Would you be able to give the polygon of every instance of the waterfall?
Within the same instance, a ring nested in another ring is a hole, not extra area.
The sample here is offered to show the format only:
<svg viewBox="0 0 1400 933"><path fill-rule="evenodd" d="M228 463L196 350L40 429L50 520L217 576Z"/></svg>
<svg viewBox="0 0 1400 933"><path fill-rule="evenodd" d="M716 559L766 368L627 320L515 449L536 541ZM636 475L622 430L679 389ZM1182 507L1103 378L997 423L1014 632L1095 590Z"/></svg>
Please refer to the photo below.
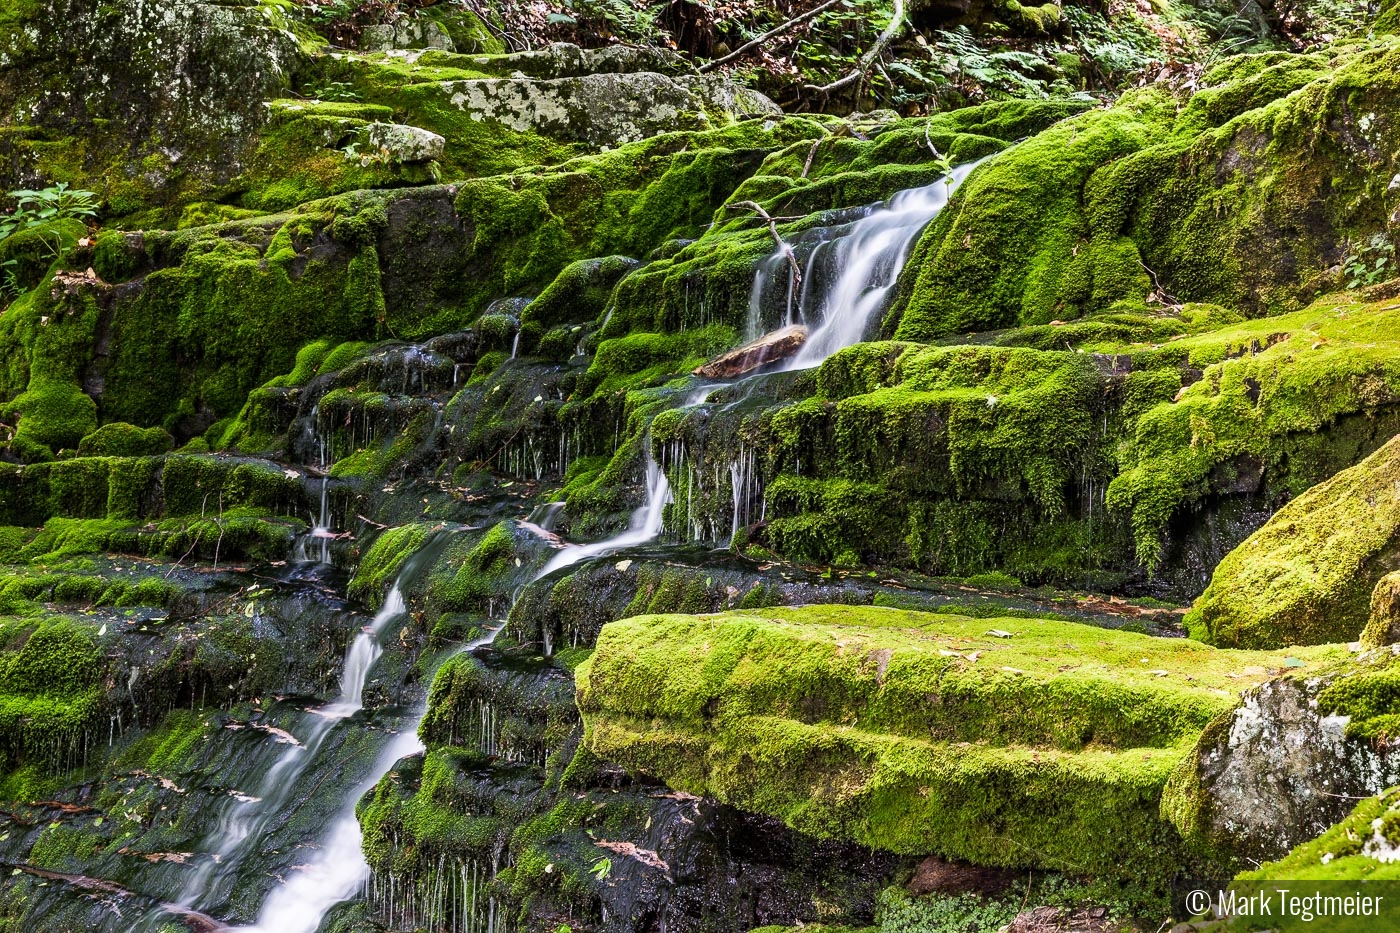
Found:
<svg viewBox="0 0 1400 933"><path fill-rule="evenodd" d="M297 790L297 778L310 763L332 727L361 709L363 690L371 668L382 652L378 643L379 637L392 621L402 616L407 609L397 580L370 625L359 633L347 650L342 675L340 697L308 716L306 733L300 741L280 739L289 745L266 772L256 794L234 799L229 810L219 820L215 848L190 879L179 902L181 906L192 907L211 902L211 893L219 894L254 843L261 838L268 822Z"/></svg>
<svg viewBox="0 0 1400 933"><path fill-rule="evenodd" d="M257 922L251 926L231 928L242 933L315 933L332 907L361 893L370 879L370 868L363 854L361 830L354 805L379 782L401 758L425 751L418 737L418 728L426 712L426 699L380 753L370 776L349 794L346 805L335 818L315 855L308 864L296 868L265 900ZM463 652L492 644L504 625L463 646ZM378 658L377 641L373 657ZM347 662L347 682L350 666Z"/></svg>
<svg viewBox="0 0 1400 933"><path fill-rule="evenodd" d="M787 253L780 247L759 263L750 297L749 337L759 337L764 329L764 308L779 299L784 307L783 324L797 324L799 316L812 330L804 347L784 366L785 371L812 368L840 349L860 342L885 305L917 237L948 202L957 187L983 160L960 166L929 185L901 191L886 202L858 211L856 218L835 226L814 229L799 235L790 245L799 256L804 255L801 293L795 296Z"/></svg>
<svg viewBox="0 0 1400 933"><path fill-rule="evenodd" d="M585 545L569 545L562 549L549 560L533 579L539 579L555 571L592 557L647 543L658 537L661 533L664 508L671 498L670 489L665 473L650 453L648 440L646 460L646 473L647 491L645 501L630 515L628 528L611 538Z"/></svg>
<svg viewBox="0 0 1400 933"><path fill-rule="evenodd" d="M319 407L314 406L303 429L304 433L317 452L317 465L320 473L319 482L319 511L311 532L299 537L294 546L293 561L330 564L330 541L334 538L329 509L329 446L327 436L320 430Z"/></svg>

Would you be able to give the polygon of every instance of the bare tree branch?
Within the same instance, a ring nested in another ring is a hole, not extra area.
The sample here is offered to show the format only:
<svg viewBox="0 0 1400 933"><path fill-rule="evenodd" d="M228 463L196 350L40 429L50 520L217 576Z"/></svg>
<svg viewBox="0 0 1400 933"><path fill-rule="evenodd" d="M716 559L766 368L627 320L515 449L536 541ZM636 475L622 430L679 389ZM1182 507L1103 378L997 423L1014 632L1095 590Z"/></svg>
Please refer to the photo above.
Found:
<svg viewBox="0 0 1400 933"><path fill-rule="evenodd" d="M905 15L904 0L894 0L894 10L890 22L871 47L861 58L854 69L844 76L824 86L806 85L806 89L817 93L828 94L864 78L868 73L879 55L903 28Z"/></svg>
<svg viewBox="0 0 1400 933"><path fill-rule="evenodd" d="M767 211L755 202L748 200L725 205L728 210L750 210L767 224L770 233L776 244L784 253L790 265L793 279L793 290L800 288L802 277L801 267L793 250L782 238L777 229L776 219L769 215Z"/></svg>
<svg viewBox="0 0 1400 933"><path fill-rule="evenodd" d="M827 2L785 22L752 40L729 54L705 64L697 69L698 73L704 74L741 56L754 48L763 44L772 38L785 32L815 17L821 13L837 5L842 0L827 0Z"/></svg>

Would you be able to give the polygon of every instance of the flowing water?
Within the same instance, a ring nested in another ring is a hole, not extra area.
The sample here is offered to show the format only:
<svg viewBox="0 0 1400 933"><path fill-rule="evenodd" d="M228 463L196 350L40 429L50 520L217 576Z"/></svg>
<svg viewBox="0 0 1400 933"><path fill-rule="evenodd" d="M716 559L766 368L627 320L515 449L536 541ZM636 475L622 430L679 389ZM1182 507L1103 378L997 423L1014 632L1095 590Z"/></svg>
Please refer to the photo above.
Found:
<svg viewBox="0 0 1400 933"><path fill-rule="evenodd" d="M179 905L197 908L223 903L244 859L258 848L258 843L271 822L297 791L297 779L309 765L332 728L361 709L364 686L374 663L382 652L377 640L389 624L407 611L401 591L397 582L369 626L358 634L346 652L338 700L304 715L298 729L303 734L298 740L285 733L277 740L287 746L268 769L255 792L230 799L198 867L187 883Z"/></svg>
<svg viewBox="0 0 1400 933"><path fill-rule="evenodd" d="M627 528L613 537L592 544L566 546L555 554L537 574L536 579L589 558L648 543L658 537L662 531L664 507L671 499L670 488L664 472L648 451L646 458L646 497L642 505L631 514Z"/></svg>
<svg viewBox="0 0 1400 933"><path fill-rule="evenodd" d="M369 776L351 792L344 807L334 820L310 863L300 867L267 896L255 925L232 928L243 933L314 933L333 907L362 893L370 877L370 868L363 854L361 828L355 812L355 803L376 786L401 758L423 752L424 747L418 737L418 728L426 711L426 697L399 731L381 751ZM462 647L463 652L492 644L504 625Z"/></svg>
<svg viewBox="0 0 1400 933"><path fill-rule="evenodd" d="M784 253L767 258L757 272L751 305L751 329L762 321L762 307L775 288L784 289L786 323L806 322L813 330L805 346L783 369L811 368L839 349L860 341L884 306L916 238L976 164L963 166L931 185L899 193L884 204L839 215L837 224L802 234L793 243L805 266L800 295L781 281L787 268ZM301 717L297 739L285 735L287 746L266 771L257 792L232 801L221 818L205 858L189 882L180 906L197 908L224 904L238 866L266 835L271 821L288 806L302 773L333 728L362 709L364 687L381 652L380 636L406 609L401 583L409 572L416 572L436 549L426 546L407 562L379 612L347 649L338 699ZM310 860L292 870L265 898L256 923L235 929L250 933L315 933L333 907L364 893L372 875L363 854L355 804L402 758L424 750L416 731L426 709L421 704L380 752L371 772L349 792ZM534 576L535 580L582 561L651 542L662 534L664 507L673 499L665 471L651 455L648 443L645 498L620 533L599 542L561 547ZM732 502L731 533L755 518L750 512L759 496L758 464L753 451L744 449L728 468ZM318 515L313 530L298 543L295 559L329 564L332 532L327 478L320 478ZM463 916L484 918L483 929L494 929L495 903L476 903L476 874L453 890L473 900ZM528 529L549 537L561 504L544 506L525 521ZM316 428L314 411L310 423L322 473L327 468L327 443ZM717 384L698 385L684 400L685 407L701 404ZM460 649L489 648L503 626ZM552 648L546 635L545 654Z"/></svg>
<svg viewBox="0 0 1400 933"><path fill-rule="evenodd" d="M750 299L749 338L759 337L770 320L765 311L777 303L783 310L782 326L804 323L812 330L803 348L781 368L785 370L813 368L838 350L862 341L885 307L909 253L922 231L938 215L962 181L985 159L956 167L951 173L926 186L901 191L884 203L834 214L835 224L802 232L789 244L802 265L800 291L795 285L787 252L780 247L758 265Z"/></svg>

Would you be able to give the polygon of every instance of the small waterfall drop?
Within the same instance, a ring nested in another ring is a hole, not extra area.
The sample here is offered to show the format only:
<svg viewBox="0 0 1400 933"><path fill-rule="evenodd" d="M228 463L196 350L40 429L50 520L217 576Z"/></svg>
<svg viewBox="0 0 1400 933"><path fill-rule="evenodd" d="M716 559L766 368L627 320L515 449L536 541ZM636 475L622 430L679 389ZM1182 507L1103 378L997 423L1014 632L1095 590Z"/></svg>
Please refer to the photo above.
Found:
<svg viewBox="0 0 1400 933"><path fill-rule="evenodd" d="M839 350L861 341L887 302L913 246L924 229L948 203L954 191L983 160L962 165L928 185L899 192L884 203L860 210L855 217L835 226L817 228L799 235L790 245L798 256L805 256L800 293L795 295L787 252L780 247L759 263L750 297L749 337L760 337L764 328L764 308L780 302L784 308L783 326L804 322L812 329L804 347L783 366L784 371L812 368ZM852 212L842 212L841 217L850 218Z"/></svg>
<svg viewBox="0 0 1400 933"><path fill-rule="evenodd" d="M349 795L347 803L331 824L314 857L287 877L284 882L272 890L264 902L256 924L232 928L231 933L314 933L333 907L362 893L371 879L370 867L363 853L361 828L355 812L355 804L379 783L400 759L425 751L418 735L418 728L427 710L426 699L380 752L370 775ZM490 645L503 629L502 625L460 648L464 653ZM494 898L489 905L494 916Z"/></svg>
<svg viewBox="0 0 1400 933"><path fill-rule="evenodd" d="M539 579L553 572L592 557L647 543L658 537L662 532L664 507L671 499L670 488L665 473L649 452L649 442L646 460L646 497L642 505L631 514L627 528L615 536L591 544L566 546L553 556L533 579Z"/></svg>
<svg viewBox="0 0 1400 933"><path fill-rule="evenodd" d="M330 543L335 537L331 524L329 504L329 440L320 428L319 407L315 406L312 410L303 429L308 444L313 446L317 453L317 461L319 488L319 510L312 529L297 539L293 551L293 560L299 562L312 562L326 564L331 562Z"/></svg>
<svg viewBox="0 0 1400 933"><path fill-rule="evenodd" d="M347 650L342 674L340 697L305 718L305 731L302 740L282 739L288 746L266 772L256 795L234 800L231 810L221 816L210 856L190 878L180 902L181 906L194 907L210 903L212 894L222 898L237 868L263 834L268 824L296 791L298 777L312 761L321 744L333 727L362 708L363 690L373 664L380 656L379 638L390 623L406 613L406 605L397 580L375 617L356 637Z"/></svg>

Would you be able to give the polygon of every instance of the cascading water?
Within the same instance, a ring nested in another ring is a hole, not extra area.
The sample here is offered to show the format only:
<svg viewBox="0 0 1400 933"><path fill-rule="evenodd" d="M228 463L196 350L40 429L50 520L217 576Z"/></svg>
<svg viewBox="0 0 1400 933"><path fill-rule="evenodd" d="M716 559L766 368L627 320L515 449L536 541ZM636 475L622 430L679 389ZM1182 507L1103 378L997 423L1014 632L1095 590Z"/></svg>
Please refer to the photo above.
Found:
<svg viewBox="0 0 1400 933"><path fill-rule="evenodd" d="M662 531L664 507L670 500L670 487L664 472L648 451L646 458L646 497L642 505L630 515L628 528L613 537L591 544L566 546L553 556L536 575L535 580L589 558L648 543L658 537Z"/></svg>
<svg viewBox="0 0 1400 933"><path fill-rule="evenodd" d="M329 447L327 438L320 428L319 407L313 407L303 429L309 443L317 451L317 465L319 473L319 511L312 530L298 539L294 547L293 561L330 564L330 542L334 539L329 508Z"/></svg>
<svg viewBox="0 0 1400 933"><path fill-rule="evenodd" d="M363 853L361 830L354 805L384 777L400 759L423 751L424 747L418 737L418 727L427 710L425 700L379 754L371 774L349 795L347 803L332 823L315 857L271 892L265 901L255 924L232 929L246 933L315 933L331 908L363 892L372 874ZM470 651L492 644L502 626L463 646L462 651ZM495 902L491 898L483 905L493 921L484 927L494 930ZM377 641L371 640L374 650L365 667L366 673L379 654ZM351 665L347 662L347 684Z"/></svg>
<svg viewBox="0 0 1400 933"><path fill-rule="evenodd" d="M220 819L211 850L185 886L180 906L195 907L222 902L240 864L260 839L269 822L294 794L298 776L304 771L333 727L362 708L363 689L371 669L381 653L378 638L392 621L403 615L407 608L397 581L369 626L360 632L347 650L342 673L340 694L337 700L306 716L302 740L282 739L288 746L267 771L256 794L234 798Z"/></svg>
<svg viewBox="0 0 1400 933"><path fill-rule="evenodd" d="M782 325L806 323L812 330L803 348L786 363L784 370L806 369L817 365L837 351L861 341L887 301L915 240L948 202L956 187L980 164L981 160L961 166L929 185L899 192L887 202L840 215L845 222L804 232L789 244L797 256L804 256L801 291L796 293L787 252L781 247L759 264L750 298L750 338L759 337L767 320L764 310L779 302L784 309Z"/></svg>

